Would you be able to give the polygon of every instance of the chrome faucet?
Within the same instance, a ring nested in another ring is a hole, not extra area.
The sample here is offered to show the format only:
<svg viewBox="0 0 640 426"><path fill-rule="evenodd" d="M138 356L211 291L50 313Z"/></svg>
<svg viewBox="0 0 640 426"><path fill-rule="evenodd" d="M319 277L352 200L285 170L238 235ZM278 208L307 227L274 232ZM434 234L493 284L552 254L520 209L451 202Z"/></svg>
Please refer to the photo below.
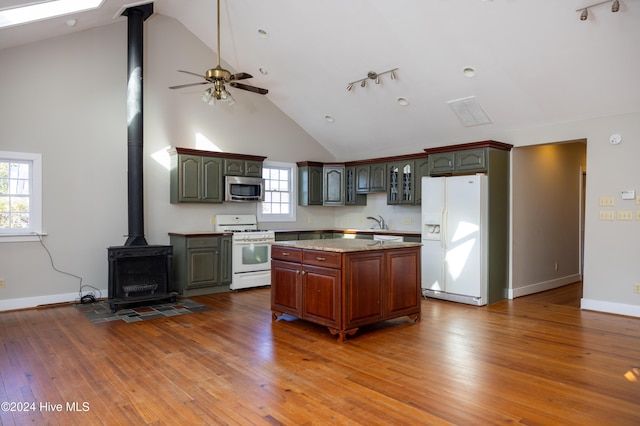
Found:
<svg viewBox="0 0 640 426"><path fill-rule="evenodd" d="M386 229L387 229L387 225L386 225L384 220L382 216L379 215L378 217L379 219L369 216L367 219L370 219L376 222L381 230Z"/></svg>

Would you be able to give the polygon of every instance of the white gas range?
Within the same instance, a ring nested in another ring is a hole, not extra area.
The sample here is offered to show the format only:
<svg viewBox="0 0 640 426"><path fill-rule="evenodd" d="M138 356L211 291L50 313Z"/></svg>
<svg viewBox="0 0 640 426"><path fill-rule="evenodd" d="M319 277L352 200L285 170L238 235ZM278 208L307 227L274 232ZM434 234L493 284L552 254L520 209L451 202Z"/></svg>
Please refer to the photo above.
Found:
<svg viewBox="0 0 640 426"><path fill-rule="evenodd" d="M230 288L234 290L265 286L269 286L271 282L271 242L275 241L275 235L274 231L258 229L256 215L216 215L216 223L215 228L216 232L232 232L232 268L233 276Z"/></svg>

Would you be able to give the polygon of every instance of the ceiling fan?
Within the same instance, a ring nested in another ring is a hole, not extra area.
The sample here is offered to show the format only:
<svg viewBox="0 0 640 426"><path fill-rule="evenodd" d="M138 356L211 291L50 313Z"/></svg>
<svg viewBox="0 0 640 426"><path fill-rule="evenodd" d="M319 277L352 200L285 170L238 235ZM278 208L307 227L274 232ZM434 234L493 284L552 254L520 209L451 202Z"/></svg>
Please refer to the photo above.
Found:
<svg viewBox="0 0 640 426"><path fill-rule="evenodd" d="M229 103L234 103L235 101L231 95L226 89L225 84L229 84L231 87L248 91L264 95L268 93L269 90L237 82L237 80L242 80L254 77L247 73L242 72L234 74L224 69L220 65L220 0L217 0L217 67L207 70L204 76L192 72L181 70L177 71L206 79L205 81L168 87L171 89L178 89L192 86L213 84L213 87L206 90L202 96L202 100L212 105L217 101L225 101Z"/></svg>

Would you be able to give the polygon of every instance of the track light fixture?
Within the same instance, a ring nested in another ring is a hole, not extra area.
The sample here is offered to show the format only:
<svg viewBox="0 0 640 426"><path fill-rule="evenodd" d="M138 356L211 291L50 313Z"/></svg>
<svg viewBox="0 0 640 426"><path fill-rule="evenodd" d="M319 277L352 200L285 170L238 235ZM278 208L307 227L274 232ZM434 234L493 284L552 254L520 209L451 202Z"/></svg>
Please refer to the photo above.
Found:
<svg viewBox="0 0 640 426"><path fill-rule="evenodd" d="M367 84L367 80L373 80L377 84L381 84L381 76L385 74L390 74L391 80L396 80L397 76L395 72L399 68L395 68L390 70L378 73L371 71L367 73L367 77L348 83L346 87L347 91L352 91L355 84L360 83L361 88L365 88Z"/></svg>
<svg viewBox="0 0 640 426"><path fill-rule="evenodd" d="M580 16L580 20L583 21L587 20L589 13L589 9L593 7L598 6L603 4L612 3L611 10L614 13L619 11L620 5L619 0L605 0L607 1L602 1L576 10L576 12L581 12Z"/></svg>

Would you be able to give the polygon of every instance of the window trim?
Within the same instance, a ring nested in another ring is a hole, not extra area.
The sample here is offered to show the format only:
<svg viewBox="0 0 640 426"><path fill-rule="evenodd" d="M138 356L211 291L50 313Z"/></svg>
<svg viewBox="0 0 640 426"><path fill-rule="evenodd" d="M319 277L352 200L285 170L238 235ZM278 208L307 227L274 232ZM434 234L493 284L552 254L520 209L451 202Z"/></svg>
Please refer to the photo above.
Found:
<svg viewBox="0 0 640 426"><path fill-rule="evenodd" d="M23 161L28 161L32 162L31 179L30 218L31 228L28 230L7 231L0 229L0 243L5 242L15 242L36 241L40 241L40 235L44 235L42 231L42 154L5 151L0 151L0 159Z"/></svg>
<svg viewBox="0 0 640 426"><path fill-rule="evenodd" d="M290 204L291 202L290 214L262 214L262 202L257 203L257 217L259 222L296 222L297 192L297 166L295 163L277 162L265 161L263 164L263 168L288 168L290 171Z"/></svg>

